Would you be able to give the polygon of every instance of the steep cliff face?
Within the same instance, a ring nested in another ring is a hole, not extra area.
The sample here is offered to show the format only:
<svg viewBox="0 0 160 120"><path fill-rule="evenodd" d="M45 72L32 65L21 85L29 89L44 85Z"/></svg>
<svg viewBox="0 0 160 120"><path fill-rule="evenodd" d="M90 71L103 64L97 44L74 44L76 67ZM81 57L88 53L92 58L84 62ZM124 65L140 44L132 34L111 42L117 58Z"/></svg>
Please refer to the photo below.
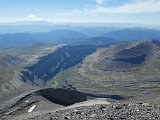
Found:
<svg viewBox="0 0 160 120"><path fill-rule="evenodd" d="M96 50L97 47L96 46L82 45L79 45L75 46L65 46L52 53L47 55L48 56L43 57L35 64L28 67L26 67L24 71L22 71L23 76L22 77L25 82L29 82L28 81L35 85L42 86L44 86L48 80L49 80L54 77L57 73L61 71L71 67L79 63L88 55L92 53Z"/></svg>
<svg viewBox="0 0 160 120"><path fill-rule="evenodd" d="M0 97L3 96L4 96L14 90L24 85L27 86L29 85L27 84L26 84L22 81L20 81L21 77L18 75L20 75L20 71L26 66L35 64L39 59L39 58L47 55L54 52L57 49L63 45L56 45L48 44L38 43L36 44L35 44L23 47L16 47L4 48L0 48Z"/></svg>

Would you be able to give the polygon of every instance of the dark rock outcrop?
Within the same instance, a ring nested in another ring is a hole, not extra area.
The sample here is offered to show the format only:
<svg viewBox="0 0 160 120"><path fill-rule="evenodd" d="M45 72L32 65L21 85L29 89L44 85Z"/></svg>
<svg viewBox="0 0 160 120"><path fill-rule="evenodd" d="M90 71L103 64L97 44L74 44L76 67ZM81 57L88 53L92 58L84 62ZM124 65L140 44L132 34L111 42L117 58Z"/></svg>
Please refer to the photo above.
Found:
<svg viewBox="0 0 160 120"><path fill-rule="evenodd" d="M12 118L10 117L15 116L23 114L27 114L29 109L30 108L34 105L36 105L37 109L33 111L36 112L40 112L40 113L44 111L49 110L57 109L61 107L68 106L77 103L82 102L87 100L87 96L86 95L82 93L77 91L73 91L65 89L57 89L48 88L44 89L41 89L34 92L32 92L28 94L24 95L21 97L16 101L13 100L15 100L13 97L12 105L9 105L0 110L0 120L1 118L5 119Z"/></svg>
<svg viewBox="0 0 160 120"><path fill-rule="evenodd" d="M80 102L85 101L87 100L87 96L86 95L82 93L77 91L73 91L59 88L60 89L56 89L48 88L49 89L44 89L37 91L34 93L32 94L40 95L44 97L50 101L55 103L58 104L66 106L76 103Z"/></svg>

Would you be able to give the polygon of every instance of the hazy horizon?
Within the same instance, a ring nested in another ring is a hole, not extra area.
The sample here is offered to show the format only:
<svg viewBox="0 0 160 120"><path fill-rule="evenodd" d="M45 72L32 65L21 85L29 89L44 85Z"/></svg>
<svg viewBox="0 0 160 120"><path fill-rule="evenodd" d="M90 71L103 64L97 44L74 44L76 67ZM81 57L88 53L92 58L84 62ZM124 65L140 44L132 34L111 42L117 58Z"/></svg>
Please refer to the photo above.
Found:
<svg viewBox="0 0 160 120"><path fill-rule="evenodd" d="M53 0L26 0L28 1L20 0L3 0L1 1L0 2L0 23L10 23L18 21L46 21L56 23L108 23L106 24L113 23L123 23L140 24L155 25L159 25L160 23L160 1L158 0Z"/></svg>

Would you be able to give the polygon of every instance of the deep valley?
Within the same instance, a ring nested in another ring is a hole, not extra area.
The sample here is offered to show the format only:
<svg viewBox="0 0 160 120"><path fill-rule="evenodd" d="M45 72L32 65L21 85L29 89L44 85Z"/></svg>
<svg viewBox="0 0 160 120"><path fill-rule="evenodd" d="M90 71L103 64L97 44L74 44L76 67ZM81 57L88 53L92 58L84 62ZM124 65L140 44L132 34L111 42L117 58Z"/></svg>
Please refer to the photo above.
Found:
<svg viewBox="0 0 160 120"><path fill-rule="evenodd" d="M1 118L6 119L10 119L11 117L15 117L15 119L21 119L21 117L31 115L39 116L41 114L56 110L72 109L75 106L81 107L84 103L87 107L88 103L92 105L104 103L104 104L117 103L148 103L152 105L160 106L160 94L159 96L160 88L160 44L159 40L155 40L154 37L158 39L157 34L159 35L157 30L155 36L155 31L143 29L142 32L150 33L149 37L142 34L137 34L133 37L129 33L134 34L135 30L129 32L128 34L131 39L117 40L109 31L110 36L105 36L89 37L82 38L76 37L79 33L71 31L65 31L66 36L73 34L74 38L67 37L68 42L62 42L65 38L59 43L53 44L49 39L53 37L51 34L53 31L49 33L51 35L47 41L48 42L32 42L25 45L16 44L16 45L0 48L0 103L4 103L0 107ZM36 106L34 114L26 114L28 110L32 108ZM118 30L112 32L118 34L125 38L126 38L122 31ZM4 36L10 39L11 35L15 40L15 34L12 34ZM60 30L53 34L59 34L61 37ZM90 102L83 102L92 100ZM73 107L69 106L73 104Z"/></svg>

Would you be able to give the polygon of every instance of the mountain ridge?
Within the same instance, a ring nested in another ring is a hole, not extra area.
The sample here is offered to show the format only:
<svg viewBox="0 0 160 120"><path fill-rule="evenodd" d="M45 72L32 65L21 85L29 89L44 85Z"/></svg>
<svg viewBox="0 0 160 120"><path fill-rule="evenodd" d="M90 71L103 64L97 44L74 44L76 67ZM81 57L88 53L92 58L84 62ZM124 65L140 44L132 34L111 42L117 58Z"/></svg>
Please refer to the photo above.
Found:
<svg viewBox="0 0 160 120"><path fill-rule="evenodd" d="M160 30L149 29L145 28L132 28L128 29L124 29L110 32L105 33L100 36L106 37L110 37L116 40L123 41L131 41L135 40L133 41L138 40L136 41L140 40L143 41L141 40L146 40L153 39L160 40Z"/></svg>
<svg viewBox="0 0 160 120"><path fill-rule="evenodd" d="M103 94L119 95L124 97L126 101L134 101L139 102L144 101L149 103L153 102L158 104L158 98L160 97L158 93L160 85L159 87L160 72L159 74L160 66L160 48L159 41L152 40L148 41L144 41L136 42L138 41L130 42L125 42L113 45L99 49L95 52L85 58L82 63L58 75L50 81L49 80L48 86L52 86L55 80L59 87L67 86L69 87L66 83L71 85L78 90L84 92L92 93ZM65 76L65 82L63 81ZM142 48L142 50L138 50ZM155 100L152 99L155 98Z"/></svg>

